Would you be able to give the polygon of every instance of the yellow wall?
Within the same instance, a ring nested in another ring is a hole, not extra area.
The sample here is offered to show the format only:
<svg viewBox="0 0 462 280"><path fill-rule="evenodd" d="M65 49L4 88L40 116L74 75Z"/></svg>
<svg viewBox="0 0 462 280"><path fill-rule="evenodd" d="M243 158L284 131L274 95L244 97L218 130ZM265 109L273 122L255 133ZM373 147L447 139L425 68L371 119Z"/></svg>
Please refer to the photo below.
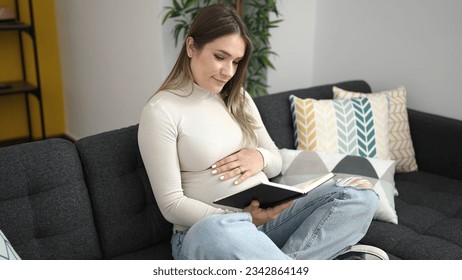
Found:
<svg viewBox="0 0 462 280"><path fill-rule="evenodd" d="M54 0L33 0L33 6L39 66L46 133L47 137L63 135L65 131L64 106L59 55L59 51L56 27L54 4ZM28 137L27 118L24 94L7 96L0 96L0 141L9 140ZM0 36L0 81L13 80L18 80L22 78L18 37L18 31L1 31ZM36 83L36 78L34 73L33 54L31 40L28 34L22 34L26 52L25 56L27 66L26 71L29 82ZM41 129L38 105L35 97L30 97L33 138L37 139L41 138ZM22 21L29 21L28 0L19 0L20 10ZM0 6L14 6L14 0L0 0Z"/></svg>

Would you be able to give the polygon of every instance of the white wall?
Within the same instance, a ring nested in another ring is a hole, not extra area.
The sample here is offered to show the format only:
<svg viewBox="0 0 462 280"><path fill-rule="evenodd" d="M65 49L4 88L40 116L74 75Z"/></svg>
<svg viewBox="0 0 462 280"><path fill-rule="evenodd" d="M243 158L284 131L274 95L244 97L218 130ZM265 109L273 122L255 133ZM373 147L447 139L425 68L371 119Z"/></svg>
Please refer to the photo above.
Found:
<svg viewBox="0 0 462 280"><path fill-rule="evenodd" d="M271 34L270 43L273 51L277 53L277 56L272 56L271 58L276 70L269 69L267 75L269 88L268 89L269 93L274 93L294 89L304 88L313 85L313 68L314 42L316 15L316 10L317 0L279 0L277 4L280 14L280 18L272 16L272 19L284 19L277 28L271 29Z"/></svg>
<svg viewBox="0 0 462 280"><path fill-rule="evenodd" d="M375 91L395 88L404 84L408 93L408 107L419 110L462 120L462 111L459 107L462 102L462 97L458 89L462 73L462 39L460 10L462 12L462 1L454 0L388 0L322 0L317 3L314 53L313 84L320 84L351 79L366 79Z"/></svg>
<svg viewBox="0 0 462 280"><path fill-rule="evenodd" d="M132 125L138 123L140 113L144 105L160 84L163 77L162 45L161 15L161 5L158 1L146 0L131 1L127 0L56 0L55 3L62 69L67 127L67 135L77 139L100 132Z"/></svg>
<svg viewBox="0 0 462 280"><path fill-rule="evenodd" d="M404 86L408 89L408 106L412 108L462 120L462 111L458 107L462 102L462 95L458 94L457 83L461 76L462 54L462 37L459 31L462 21L458 14L462 9L462 1L454 0L321 0L279 0L278 6L284 20L278 28L272 30L271 45L278 56L273 58L276 70L268 70L269 93L352 79L366 79L376 91ZM77 139L96 133L137 123L141 109L166 76L175 62L180 46L175 48L171 31L173 20L162 26L163 7L172 5L170 0L55 0L67 121L67 134Z"/></svg>
<svg viewBox="0 0 462 280"><path fill-rule="evenodd" d="M169 74L174 65L182 47L184 41L180 35L177 46L175 46L175 41L173 37L173 28L175 24L175 21L169 18L162 27L162 37L163 47L165 51L162 55L163 63L163 73L165 77ZM164 7L172 6L172 0L161 0L162 4L161 18L165 15L166 11Z"/></svg>

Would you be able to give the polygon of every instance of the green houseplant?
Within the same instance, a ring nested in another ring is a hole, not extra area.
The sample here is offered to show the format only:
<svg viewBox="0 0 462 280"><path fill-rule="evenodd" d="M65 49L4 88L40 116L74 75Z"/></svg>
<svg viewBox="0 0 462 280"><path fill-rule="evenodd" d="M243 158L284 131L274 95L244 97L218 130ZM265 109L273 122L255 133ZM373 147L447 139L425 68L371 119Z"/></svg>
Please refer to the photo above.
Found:
<svg viewBox="0 0 462 280"><path fill-rule="evenodd" d="M175 24L173 30L173 35L177 46L179 39L184 39L188 31L189 26L193 19L202 8L213 4L220 3L226 5L234 6L241 16L249 30L254 46L254 51L248 67L246 85L246 89L252 97L258 96L267 94L266 74L268 67L274 69L274 66L270 59L270 55L277 55L271 50L269 42L270 34L270 29L278 26L282 19L270 20L270 14L273 13L279 18L279 13L276 4L276 0L263 1L261 0L197 0L172 0L172 6L165 7L166 13L163 18L162 24L171 19L175 19Z"/></svg>

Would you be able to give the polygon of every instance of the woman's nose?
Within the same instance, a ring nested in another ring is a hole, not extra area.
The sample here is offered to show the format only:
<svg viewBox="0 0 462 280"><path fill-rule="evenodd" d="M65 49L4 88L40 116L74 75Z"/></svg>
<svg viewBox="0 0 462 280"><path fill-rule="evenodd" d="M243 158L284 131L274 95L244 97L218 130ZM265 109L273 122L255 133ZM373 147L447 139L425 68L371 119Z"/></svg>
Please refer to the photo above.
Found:
<svg viewBox="0 0 462 280"><path fill-rule="evenodd" d="M234 64L232 63L226 63L222 68L221 75L223 75L227 80L231 78L234 74L235 70L234 68Z"/></svg>

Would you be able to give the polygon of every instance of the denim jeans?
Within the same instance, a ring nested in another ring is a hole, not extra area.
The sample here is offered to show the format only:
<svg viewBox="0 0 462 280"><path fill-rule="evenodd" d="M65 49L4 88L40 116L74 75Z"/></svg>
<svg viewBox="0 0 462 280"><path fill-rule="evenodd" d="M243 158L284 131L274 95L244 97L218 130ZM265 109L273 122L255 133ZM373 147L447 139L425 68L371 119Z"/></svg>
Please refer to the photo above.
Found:
<svg viewBox="0 0 462 280"><path fill-rule="evenodd" d="M291 207L285 210L275 219L257 228L253 223L250 213L244 212L207 216L196 223L188 231L174 233L172 237L172 252L174 259L291 259L333 259L346 249L360 241L365 234L371 222L378 203L378 195L371 189L342 186L338 186L334 183L328 183L317 188L304 197L297 199Z"/></svg>

